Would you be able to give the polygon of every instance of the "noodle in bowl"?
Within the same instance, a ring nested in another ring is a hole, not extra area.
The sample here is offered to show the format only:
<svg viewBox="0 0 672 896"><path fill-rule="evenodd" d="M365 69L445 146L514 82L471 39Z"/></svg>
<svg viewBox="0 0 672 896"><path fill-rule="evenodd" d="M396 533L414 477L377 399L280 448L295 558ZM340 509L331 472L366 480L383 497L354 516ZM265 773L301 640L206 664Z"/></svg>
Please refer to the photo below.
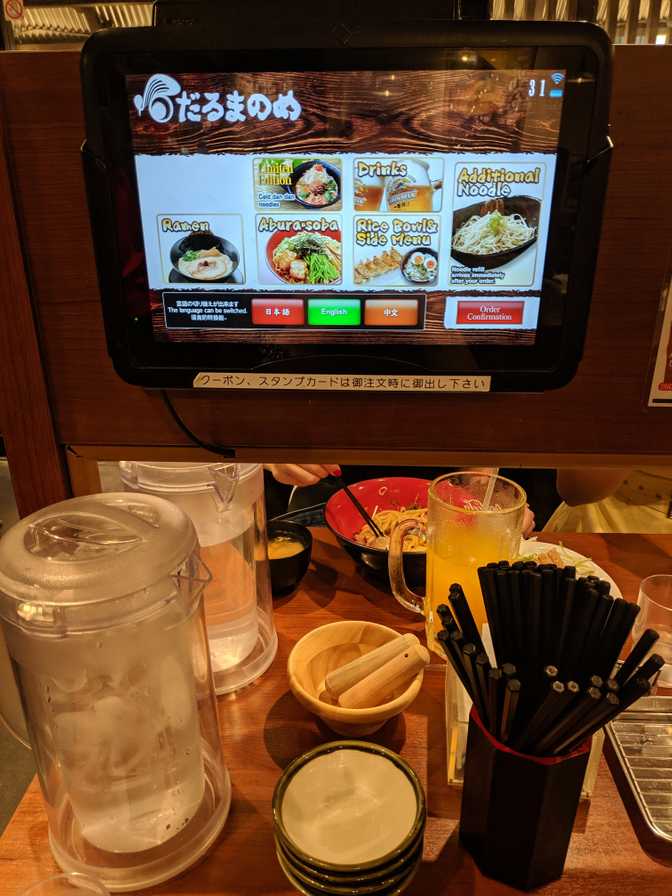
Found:
<svg viewBox="0 0 672 896"><path fill-rule="evenodd" d="M414 514L422 528L422 516L427 514L429 480L410 477L385 477L359 482L349 487L369 514L376 513L376 522L391 531L404 514ZM360 515L344 491L340 490L330 497L325 508L325 522L346 552L357 561L367 567L389 586L387 544L365 543L368 539L362 536L365 525ZM423 587L426 567L426 555L424 549L409 550L412 540L410 535L405 542L404 561L404 570L409 587Z"/></svg>

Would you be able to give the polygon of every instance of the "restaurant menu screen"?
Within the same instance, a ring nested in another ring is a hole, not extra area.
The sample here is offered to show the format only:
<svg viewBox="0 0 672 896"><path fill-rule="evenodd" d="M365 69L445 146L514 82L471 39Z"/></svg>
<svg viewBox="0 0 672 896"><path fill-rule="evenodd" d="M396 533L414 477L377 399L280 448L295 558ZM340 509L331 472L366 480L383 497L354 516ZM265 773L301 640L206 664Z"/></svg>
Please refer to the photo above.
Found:
<svg viewBox="0 0 672 896"><path fill-rule="evenodd" d="M160 341L309 343L534 344L539 313L565 78L565 71L466 70L152 74L126 77L154 338Z"/></svg>

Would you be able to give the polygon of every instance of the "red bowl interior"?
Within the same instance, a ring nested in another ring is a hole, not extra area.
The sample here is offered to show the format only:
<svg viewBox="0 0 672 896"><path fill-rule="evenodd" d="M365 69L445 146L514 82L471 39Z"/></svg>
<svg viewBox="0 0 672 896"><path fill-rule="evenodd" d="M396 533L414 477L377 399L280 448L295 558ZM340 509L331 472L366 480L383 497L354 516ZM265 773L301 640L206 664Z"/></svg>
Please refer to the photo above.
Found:
<svg viewBox="0 0 672 896"><path fill-rule="evenodd" d="M388 477L362 481L348 487L356 497L371 516L376 510L396 509L428 506L428 491L430 480L406 477ZM330 529L341 537L368 551L375 550L361 545L354 541L354 537L365 524L356 508L343 490L339 490L328 499L325 509L325 519Z"/></svg>

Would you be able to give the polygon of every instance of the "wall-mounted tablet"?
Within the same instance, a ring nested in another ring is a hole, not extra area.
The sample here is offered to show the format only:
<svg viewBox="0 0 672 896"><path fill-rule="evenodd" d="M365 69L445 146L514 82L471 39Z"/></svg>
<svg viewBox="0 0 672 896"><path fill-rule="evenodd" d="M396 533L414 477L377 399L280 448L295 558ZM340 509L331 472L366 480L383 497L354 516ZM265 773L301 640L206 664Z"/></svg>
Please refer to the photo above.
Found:
<svg viewBox="0 0 672 896"><path fill-rule="evenodd" d="M540 390L570 380L581 355L592 284L608 158L609 44L602 31L587 25L527 23L417 23L350 30L344 47L341 33L310 22L293 36L280 22L218 33L172 28L132 29L93 35L83 51L83 81L87 124L86 167L93 229L110 351L121 376L147 386L191 386L199 373L368 375L385 378L481 374L498 389Z"/></svg>

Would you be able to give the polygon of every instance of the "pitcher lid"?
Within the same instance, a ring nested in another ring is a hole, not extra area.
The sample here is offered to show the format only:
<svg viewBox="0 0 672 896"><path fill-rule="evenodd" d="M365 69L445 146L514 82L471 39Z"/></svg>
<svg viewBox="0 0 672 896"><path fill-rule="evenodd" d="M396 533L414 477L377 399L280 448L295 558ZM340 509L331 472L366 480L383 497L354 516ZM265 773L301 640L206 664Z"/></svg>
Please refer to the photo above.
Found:
<svg viewBox="0 0 672 896"><path fill-rule="evenodd" d="M161 498L145 494L111 492L67 500L44 508L19 521L0 540L0 597L28 604L81 608L137 593L174 574L190 556L198 544L192 521L179 507Z"/></svg>
<svg viewBox="0 0 672 896"><path fill-rule="evenodd" d="M215 484L218 473L236 477L241 482L259 470L260 463L237 463L171 462L119 461L119 468L122 480L131 487L161 492L171 492L207 489Z"/></svg>

